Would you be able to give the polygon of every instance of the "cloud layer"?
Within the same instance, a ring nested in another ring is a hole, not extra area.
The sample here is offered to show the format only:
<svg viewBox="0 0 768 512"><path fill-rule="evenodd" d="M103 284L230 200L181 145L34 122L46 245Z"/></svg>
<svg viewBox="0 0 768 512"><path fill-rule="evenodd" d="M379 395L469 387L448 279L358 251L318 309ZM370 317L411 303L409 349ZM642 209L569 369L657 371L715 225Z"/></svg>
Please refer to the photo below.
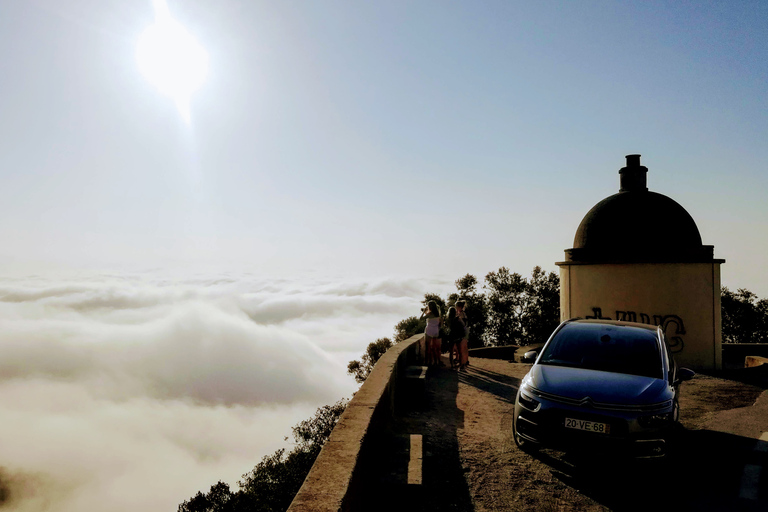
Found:
<svg viewBox="0 0 768 512"><path fill-rule="evenodd" d="M0 416L0 437L15 441L0 444L0 482L9 489L9 510L87 511L92 510L173 510L183 500L223 478L232 486L266 454L283 445L292 425L310 416L317 407L349 396L356 386L345 372L345 361L360 355L371 340L391 334L395 322L418 311L418 301L425 291L436 291L435 285L406 279L365 282L262 280L226 277L170 281L146 276L93 276L76 280L0 280Z"/></svg>

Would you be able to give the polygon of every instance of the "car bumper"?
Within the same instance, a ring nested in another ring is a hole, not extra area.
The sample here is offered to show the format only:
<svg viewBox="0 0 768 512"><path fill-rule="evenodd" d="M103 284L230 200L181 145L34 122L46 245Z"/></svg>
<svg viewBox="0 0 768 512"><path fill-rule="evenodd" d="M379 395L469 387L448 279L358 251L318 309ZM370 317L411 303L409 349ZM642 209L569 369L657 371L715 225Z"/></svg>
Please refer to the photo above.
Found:
<svg viewBox="0 0 768 512"><path fill-rule="evenodd" d="M670 422L667 426L659 428L645 428L639 425L638 418L630 414L614 414L540 401L536 410L529 409L520 404L519 398L515 406L514 424L516 433L523 440L540 446L569 451L583 451L636 458L658 458L667 455L669 436L674 425ZM574 419L610 425L610 433L589 432L565 427L565 418Z"/></svg>

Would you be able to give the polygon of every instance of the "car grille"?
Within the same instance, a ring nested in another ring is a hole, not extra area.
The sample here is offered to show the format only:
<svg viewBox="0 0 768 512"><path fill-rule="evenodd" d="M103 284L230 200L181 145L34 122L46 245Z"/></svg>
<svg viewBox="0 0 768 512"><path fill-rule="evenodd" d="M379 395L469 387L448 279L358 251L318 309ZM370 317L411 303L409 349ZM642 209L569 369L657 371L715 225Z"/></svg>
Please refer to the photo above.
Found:
<svg viewBox="0 0 768 512"><path fill-rule="evenodd" d="M521 433L539 442L561 444L567 444L573 442L583 442L585 438L599 439L605 441L626 436L628 432L627 422L613 416L603 415L593 411L575 412L568 412L556 409L543 410L537 414L523 409L519 414L517 426ZM565 417L610 424L610 434L604 434L564 429Z"/></svg>
<svg viewBox="0 0 768 512"><path fill-rule="evenodd" d="M580 399L571 398L544 392L530 386L526 391L534 396L551 401L577 407L583 407L586 409L590 409L610 411L637 412L649 413L668 409L672 404L672 400L652 404L636 405L602 403L593 401L591 398L587 397Z"/></svg>

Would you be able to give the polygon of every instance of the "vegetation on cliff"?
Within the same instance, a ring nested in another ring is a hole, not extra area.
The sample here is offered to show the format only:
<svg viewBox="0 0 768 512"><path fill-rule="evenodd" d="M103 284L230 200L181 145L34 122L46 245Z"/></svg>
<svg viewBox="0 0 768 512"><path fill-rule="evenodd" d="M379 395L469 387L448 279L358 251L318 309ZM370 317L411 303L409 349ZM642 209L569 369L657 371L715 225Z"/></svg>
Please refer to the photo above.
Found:
<svg viewBox="0 0 768 512"><path fill-rule="evenodd" d="M232 492L228 484L220 481L211 487L208 493L198 492L195 496L179 505L178 512L282 512L286 510L301 486L323 445L327 440L349 401L344 399L333 405L328 405L318 408L314 416L301 422L292 428L292 434L295 444L294 448L288 452L284 449L279 449L271 455L266 456L238 483L240 490Z"/></svg>

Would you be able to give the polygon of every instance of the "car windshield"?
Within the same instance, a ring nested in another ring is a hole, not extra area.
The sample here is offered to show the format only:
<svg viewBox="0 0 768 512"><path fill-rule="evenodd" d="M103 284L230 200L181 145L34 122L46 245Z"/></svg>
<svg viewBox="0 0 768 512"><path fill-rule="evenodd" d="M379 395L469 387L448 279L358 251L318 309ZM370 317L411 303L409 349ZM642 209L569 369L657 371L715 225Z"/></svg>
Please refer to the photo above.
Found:
<svg viewBox="0 0 768 512"><path fill-rule="evenodd" d="M659 378L663 378L661 358L655 332L637 327L591 323L571 323L564 325L546 347L538 364L563 366L596 370Z"/></svg>

